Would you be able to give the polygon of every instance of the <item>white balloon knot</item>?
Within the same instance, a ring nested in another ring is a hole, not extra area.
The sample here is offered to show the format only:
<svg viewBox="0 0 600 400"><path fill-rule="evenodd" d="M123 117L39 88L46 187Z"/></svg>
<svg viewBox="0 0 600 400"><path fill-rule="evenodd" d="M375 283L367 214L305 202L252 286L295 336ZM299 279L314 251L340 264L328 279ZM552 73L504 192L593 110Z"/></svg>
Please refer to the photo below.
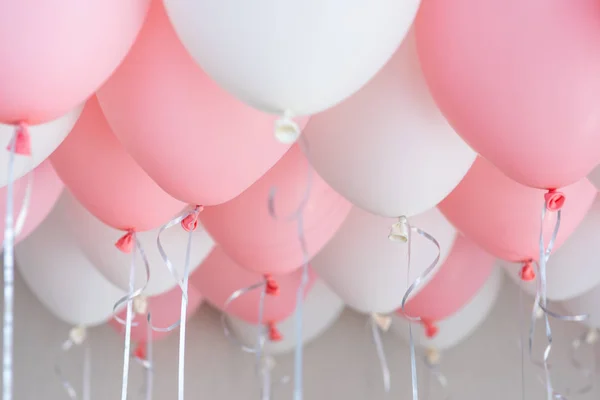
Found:
<svg viewBox="0 0 600 400"><path fill-rule="evenodd" d="M392 322L392 318L390 316L384 315L377 313L372 313L371 316L372 319L379 328L380 329L384 332L388 331L390 327Z"/></svg>
<svg viewBox="0 0 600 400"><path fill-rule="evenodd" d="M392 225L390 232L388 235L388 239L392 241L405 243L408 242L409 236L410 226L406 217L405 216L401 216L398 221Z"/></svg>
<svg viewBox="0 0 600 400"><path fill-rule="evenodd" d="M591 345L595 344L598 340L598 330L594 329L590 329L587 333L585 337L585 339L586 343Z"/></svg>
<svg viewBox="0 0 600 400"><path fill-rule="evenodd" d="M72 343L76 345L80 345L85 341L87 334L86 328L82 326L78 326L73 328L72 328L69 333L69 338Z"/></svg>
<svg viewBox="0 0 600 400"><path fill-rule="evenodd" d="M148 301L146 297L141 295L133 298L133 308L135 313L139 315L145 315L147 314L148 306Z"/></svg>
<svg viewBox="0 0 600 400"><path fill-rule="evenodd" d="M284 115L275 122L275 136L277 140L281 143L286 144L291 144L295 143L298 139L301 133L299 125L292 119L290 112L285 112Z"/></svg>
<svg viewBox="0 0 600 400"><path fill-rule="evenodd" d="M534 308L534 314L536 319L541 319L544 315L544 311L537 302Z"/></svg>
<svg viewBox="0 0 600 400"><path fill-rule="evenodd" d="M439 351L437 349L433 348L428 348L426 351L426 359L428 364L431 365L439 365L439 364L441 360L441 355Z"/></svg>
<svg viewBox="0 0 600 400"><path fill-rule="evenodd" d="M263 371L268 372L272 371L275 367L276 363L275 359L271 356L267 355L268 356L264 356L261 360L261 367Z"/></svg>

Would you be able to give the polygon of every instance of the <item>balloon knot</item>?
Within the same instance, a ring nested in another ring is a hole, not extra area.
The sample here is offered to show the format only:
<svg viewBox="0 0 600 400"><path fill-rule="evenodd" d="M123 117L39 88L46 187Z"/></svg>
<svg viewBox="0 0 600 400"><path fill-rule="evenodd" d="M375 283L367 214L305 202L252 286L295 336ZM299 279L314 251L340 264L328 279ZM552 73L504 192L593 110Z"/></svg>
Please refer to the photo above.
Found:
<svg viewBox="0 0 600 400"><path fill-rule="evenodd" d="M565 195L561 192L556 191L556 189L550 189L544 196L546 208L550 211L553 212L559 211L563 206L565 202Z"/></svg>
<svg viewBox="0 0 600 400"><path fill-rule="evenodd" d="M405 216L401 216L396 223L393 224L388 235L388 239L391 241L400 242L404 243L408 242L410 234L410 226L406 217Z"/></svg>
<svg viewBox="0 0 600 400"><path fill-rule="evenodd" d="M118 249L124 253L129 253L133 250L134 240L134 232L133 230L129 230L126 234L121 237L115 244L115 245Z"/></svg>
<svg viewBox="0 0 600 400"><path fill-rule="evenodd" d="M287 111L282 117L275 122L275 136L278 141L283 144L292 144L296 142L300 135L300 128L296 122L292 118L291 112Z"/></svg>
<svg viewBox="0 0 600 400"><path fill-rule="evenodd" d="M31 140L27 126L25 123L20 123L16 129L16 134L14 138L14 148L15 154L26 156L31 156ZM12 139L7 148L8 152L12 150L13 142Z"/></svg>
<svg viewBox="0 0 600 400"><path fill-rule="evenodd" d="M188 232L193 231L195 231L198 225L198 219L199 213L203 210L203 206L197 206L195 207L193 211L192 211L181 221L181 225L184 230Z"/></svg>
<svg viewBox="0 0 600 400"><path fill-rule="evenodd" d="M146 360L147 356L147 351L146 344L144 343L138 343L134 351L134 356L139 359L142 360Z"/></svg>
<svg viewBox="0 0 600 400"><path fill-rule="evenodd" d="M266 294L269 295L275 296L279 295L280 289L279 285L275 279L269 274L267 274L264 276L266 287Z"/></svg>
<svg viewBox="0 0 600 400"><path fill-rule="evenodd" d="M526 281L533 281L536 277L536 275L534 269L532 265L532 261L527 261L522 267L519 274L521 280Z"/></svg>
<svg viewBox="0 0 600 400"><path fill-rule="evenodd" d="M433 321L424 319L421 321L425 330L425 334L427 338L432 338L436 336L439 330L439 329L435 324Z"/></svg>
<svg viewBox="0 0 600 400"><path fill-rule="evenodd" d="M275 322L271 321L267 323L268 330L269 340L275 342L280 341L284 338L283 337L281 333L276 326Z"/></svg>

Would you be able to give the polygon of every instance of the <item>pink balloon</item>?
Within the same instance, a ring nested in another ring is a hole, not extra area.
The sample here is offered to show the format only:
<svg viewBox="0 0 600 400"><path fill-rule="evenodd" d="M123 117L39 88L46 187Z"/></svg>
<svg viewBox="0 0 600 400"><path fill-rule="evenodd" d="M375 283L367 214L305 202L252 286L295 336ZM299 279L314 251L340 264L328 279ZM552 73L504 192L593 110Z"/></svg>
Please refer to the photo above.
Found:
<svg viewBox="0 0 600 400"><path fill-rule="evenodd" d="M274 167L242 194L229 202L215 207L207 207L200 215L204 227L231 258L244 268L261 273L286 274L303 264L303 255L298 237L297 221L289 217L298 209L306 194L307 181L310 165L298 146L293 146L287 154ZM332 237L342 224L351 209L351 204L327 185L316 173L312 170L310 195L304 209L304 234L310 259L316 254ZM268 200L271 190L276 187L274 204L278 219L271 218L268 207Z"/></svg>
<svg viewBox="0 0 600 400"><path fill-rule="evenodd" d="M600 161L600 77L600 52L597 47L600 34L600 2L593 0L566 1L562 0L423 0L416 22L418 49L422 68L431 91L439 107L459 134L480 154L514 180L528 186L548 189L564 187L585 177Z"/></svg>
<svg viewBox="0 0 600 400"><path fill-rule="evenodd" d="M50 158L59 176L77 199L94 215L106 224L118 229L142 231L156 228L167 221L184 208L185 204L173 198L163 191L135 162L127 153L112 133L95 97L89 100L73 130Z"/></svg>
<svg viewBox="0 0 600 400"><path fill-rule="evenodd" d="M49 161L46 160L32 171L33 177L29 207L22 230L15 240L15 244L26 238L30 233L34 231L49 214L62 192L64 185L57 175ZM13 186L14 212L15 222L21 209L26 193L30 177L29 174L15 181ZM2 219L6 208L6 186L0 189L0 207ZM4 230L0 230L0 241L4 241Z"/></svg>
<svg viewBox="0 0 600 400"><path fill-rule="evenodd" d="M180 312L182 292L178 285L169 291L160 295L147 298L148 306L148 310L151 314L151 322L153 327L160 328L166 328L176 323L180 317ZM133 320L138 326L132 326L131 333L131 340L136 342L143 343L147 342L147 316L136 314ZM188 288L188 303L186 316L188 319L195 313L202 303L202 297L199 291L190 285ZM114 319L108 322L119 333L124 334L125 330L125 326ZM153 331L152 336L153 341L162 339L168 336L171 332L161 332ZM121 320L126 320L126 310L122 310L118 315Z"/></svg>
<svg viewBox="0 0 600 400"><path fill-rule="evenodd" d="M256 111L228 94L209 78L192 59L178 39L166 15L161 1L155 1L139 38L122 65L98 93L100 103L116 135L139 165L166 191L177 198L190 204L211 205L223 203L240 194L272 167L290 147L279 143L273 138L273 125L276 117Z"/></svg>
<svg viewBox="0 0 600 400"><path fill-rule="evenodd" d="M426 285L423 289L407 302L405 309L406 315L419 317L431 321L439 321L453 314L466 305L488 279L494 267L495 258L484 251L464 236L458 235L449 255L436 274ZM402 316L402 310L398 311Z"/></svg>
<svg viewBox="0 0 600 400"><path fill-rule="evenodd" d="M0 65L0 122L13 123L20 121L35 124L58 118L86 100L111 74L123 59L133 43L143 23L151 0L19 0L0 2L0 52L3 56Z"/></svg>
<svg viewBox="0 0 600 400"><path fill-rule="evenodd" d="M200 266L190 277L190 284L202 293L208 302L221 310L253 324L257 324L259 320L258 314L261 289L256 289L245 294L230 303L229 307L225 308L225 301L237 290L248 287L263 280L263 276L257 273L248 271L237 265L225 252L223 248L217 246ZM266 295L264 304L263 323L281 321L290 316L295 309L297 289L301 282L302 270L300 269L289 274L273 277L279 288L279 295ZM316 278L314 272L310 269L309 281L306 287L305 295L309 291Z"/></svg>
<svg viewBox="0 0 600 400"><path fill-rule="evenodd" d="M464 179L450 195L437 206L455 227L485 250L496 257L515 262L539 258L539 238L541 223L541 213L544 206L544 197L545 191L524 186L510 179L483 158L478 157L473 166ZM554 250L558 249L580 223L593 203L596 196L596 190L586 178L561 190L566 199L563 207L560 228ZM549 240L553 231L557 213L547 213L544 228L544 237Z"/></svg>

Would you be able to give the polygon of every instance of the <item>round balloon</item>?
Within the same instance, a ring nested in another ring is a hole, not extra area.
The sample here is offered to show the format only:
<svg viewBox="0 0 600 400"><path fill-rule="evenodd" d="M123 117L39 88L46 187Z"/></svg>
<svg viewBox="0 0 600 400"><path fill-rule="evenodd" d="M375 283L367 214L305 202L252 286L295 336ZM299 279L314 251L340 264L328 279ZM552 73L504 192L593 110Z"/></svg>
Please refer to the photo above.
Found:
<svg viewBox="0 0 600 400"><path fill-rule="evenodd" d="M216 82L247 103L259 109L277 114L289 111L296 115L309 115L325 110L352 94L368 81L384 65L409 30L421 0L374 0L367 2L350 2L343 0L330 0L325 7L321 0L265 0L246 2L223 0L216 3L197 1L164 0L167 12L179 36L191 55Z"/></svg>
<svg viewBox="0 0 600 400"><path fill-rule="evenodd" d="M596 329L600 328L600 311L598 307L600 300L600 285L597 285L588 291L576 297L562 302L561 304L566 311L568 315L583 315L587 314L588 318L582 321L585 325Z"/></svg>
<svg viewBox="0 0 600 400"><path fill-rule="evenodd" d="M441 266L439 270L427 285L406 304L405 309L406 315L423 318L432 321L439 321L453 314L469 302L490 276L495 266L495 258L484 251L464 236L458 235L447 258Z"/></svg>
<svg viewBox="0 0 600 400"><path fill-rule="evenodd" d="M501 290L503 279L503 275L500 269L496 268L484 284L470 301L455 313L444 320L438 323L438 332L432 337L428 337L424 329L413 328L414 341L417 346L428 348L433 348L439 350L445 350L455 346L470 336L486 319L495 304ZM392 329L408 342L409 330L407 320L400 316L393 316Z"/></svg>
<svg viewBox="0 0 600 400"><path fill-rule="evenodd" d="M415 23L419 55L425 77L437 104L460 135L480 154L514 180L528 186L546 189L560 188L576 182L585 177L600 160L600 79L596 72L600 67L600 53L597 49L600 26L598 22L599 6L596 0L567 1L561 0L487 0L425 0Z"/></svg>
<svg viewBox="0 0 600 400"><path fill-rule="evenodd" d="M67 193L64 201L69 204L66 215L79 245L98 270L111 282L124 290L129 290L129 275L132 256L117 249L114 244L124 233L104 224L85 209L71 194ZM150 277L143 295L149 296L155 296L168 291L175 286L177 282L167 267L157 247L158 229L148 231L138 232L136 236L140 243L148 260L150 269ZM161 233L161 243L179 278L183 277L188 234L179 224ZM200 225L192 234L192 239L189 269L191 273L207 257L215 244L212 239ZM143 261L140 257L136 257L135 280L134 287L142 287L146 282L147 278Z"/></svg>
<svg viewBox="0 0 600 400"><path fill-rule="evenodd" d="M93 97L88 101L80 118L69 136L50 157L53 165L61 179L78 200L94 215L106 224L118 229L141 231L153 229L166 222L185 207L185 204L173 198L162 190L135 162L121 145L113 134L98 104L97 98Z"/></svg>
<svg viewBox="0 0 600 400"><path fill-rule="evenodd" d="M320 253L315 256L311 264L320 276L344 301L350 307L364 313L386 313L394 311L401 305L403 296L408 288L430 265L436 258L437 250L433 243L416 234L412 234L410 276L407 278L408 244L390 241L387 237L395 220L374 215L355 207L351 212L339 231ZM441 246L440 259L435 270L413 291L411 296L416 295L435 274L448 255L455 239L456 233L452 226L436 208L411 218L410 223L435 237Z"/></svg>
<svg viewBox="0 0 600 400"><path fill-rule="evenodd" d="M102 276L77 246L75 235L70 229L65 214L68 209L68 204L62 196L56 206L44 221L31 235L16 246L15 250L17 267L29 288L46 308L59 319L71 325L95 326L104 323L113 316L113 305L125 295L124 291L113 285Z"/></svg>
<svg viewBox="0 0 600 400"><path fill-rule="evenodd" d="M54 0L50 1L20 0L16 2L3 2L0 6L0 54L10 55L0 64L0 85L3 94L0 99L0 121L4 123L25 122L31 124L50 121L59 117L86 100L111 74L122 60L133 43L145 18L151 0L135 0L124 2L120 0Z"/></svg>
<svg viewBox="0 0 600 400"><path fill-rule="evenodd" d="M49 161L45 161L34 170L27 175L15 181L13 186L14 212L14 217L16 222L21 209L25 205L24 201L30 184L30 197L27 214L21 229L15 239L16 244L28 236L41 224L51 211L63 190L63 184L56 174ZM0 189L0 210L6 210L6 187ZM0 241L4 241L4 230L0 230Z"/></svg>
<svg viewBox="0 0 600 400"><path fill-rule="evenodd" d="M323 281L317 280L312 288L307 294L303 304L303 316L302 335L303 343L306 344L316 339L333 325L345 307L343 301L325 285ZM295 316L293 315L276 323L276 328L280 336L277 340L266 340L264 348L264 353L276 355L291 352L296 347L295 328ZM254 325L232 316L227 316L232 331L238 340L248 347L256 347L258 326Z"/></svg>
<svg viewBox="0 0 600 400"><path fill-rule="evenodd" d="M284 274L292 271L302 265L304 257L300 243L297 221L290 216L304 203L303 219L304 235L310 259L332 238L346 217L352 206L345 199L333 190L314 172L298 146L293 146L287 154L266 174L241 195L230 201L218 206L205 208L199 216L207 230L228 255L242 267L260 273ZM276 219L270 215L268 200L274 189L274 204ZM308 184L310 192L306 198Z"/></svg>
<svg viewBox="0 0 600 400"><path fill-rule="evenodd" d="M317 172L337 191L356 205L373 213L389 217L410 216L421 213L437 205L462 179L477 156L453 130L436 106L428 91L418 63L414 35L409 35L387 65L362 89L345 101L329 110L312 117L304 133L310 145L310 160Z"/></svg>
<svg viewBox="0 0 600 400"><path fill-rule="evenodd" d="M239 195L275 164L289 148L273 139L273 116L252 109L222 89L199 68L178 39L165 13L162 1L154 1L146 23L137 41L123 63L98 93L100 104L115 134L128 152L158 185L174 197L191 204L212 205L223 203ZM302 127L306 120L298 122Z"/></svg>
<svg viewBox="0 0 600 400"><path fill-rule="evenodd" d="M261 293L259 288L249 291L233 301L227 306L226 302L232 294L238 290L247 288L264 280L263 276L240 267L226 254L223 248L216 247L198 269L190 276L190 284L200 291L208 302L219 309L244 320L250 323L259 323L259 304ZM288 274L271 276L274 280L277 294L267 295L264 304L263 323L282 320L288 317L295 309L297 289L302 279L302 269L298 270ZM306 286L306 293L311 288L316 275L310 270L309 281Z"/></svg>
<svg viewBox="0 0 600 400"><path fill-rule="evenodd" d="M548 299L557 301L569 299L578 296L600 284L600 270L597 266L597 254L600 247L600 199L596 198L596 200L582 222L573 233L564 243L549 259L546 265L547 271L547 295ZM502 263L514 281L520 281L519 273L521 264ZM531 295L535 295L537 291L536 281L522 282L521 286Z"/></svg>
<svg viewBox="0 0 600 400"><path fill-rule="evenodd" d="M439 208L455 227L489 253L499 258L509 261L519 262L539 258L539 240L542 210L544 206L544 191L524 186L510 179L483 158L478 157L473 166L455 190L439 204ZM566 198L563 208L559 232L553 249L557 250L581 222L593 203L596 196L596 189L584 179L560 190ZM554 229L556 213L547 213L544 225L544 235L548 241Z"/></svg>
<svg viewBox="0 0 600 400"><path fill-rule="evenodd" d="M136 313L133 319L133 323L131 329L131 340L140 343L144 343L148 341L148 331L147 312L151 315L151 325L158 330L153 330L151 337L153 341L162 339L168 336L172 332L165 332L160 330L172 326L180 320L180 313L182 294L181 290L178 286L162 294L144 299L147 301L145 313L141 314ZM189 319L198 309L202 302L202 296L195 288L190 286L188 289L188 301L186 317ZM125 331L125 326L114 318L109 323L118 332L124 335ZM122 310L118 315L122 321L126 321L126 310Z"/></svg>
<svg viewBox="0 0 600 400"><path fill-rule="evenodd" d="M82 107L78 106L67 113L54 120L42 124L29 126L27 129L30 136L31 154L26 156L16 154L14 160L13 179L17 179L27 174L45 160L63 141L72 130L81 113ZM8 169L10 152L0 147L0 187L6 186L8 182ZM12 125L0 124L0 146L5 146L9 146L15 133L15 126Z"/></svg>

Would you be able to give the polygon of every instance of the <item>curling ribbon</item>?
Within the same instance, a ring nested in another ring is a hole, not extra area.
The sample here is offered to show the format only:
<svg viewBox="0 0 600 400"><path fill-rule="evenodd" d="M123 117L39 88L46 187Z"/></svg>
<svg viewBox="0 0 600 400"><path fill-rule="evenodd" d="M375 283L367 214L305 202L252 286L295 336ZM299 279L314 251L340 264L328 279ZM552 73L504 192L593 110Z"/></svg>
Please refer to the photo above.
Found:
<svg viewBox="0 0 600 400"><path fill-rule="evenodd" d="M146 343L139 343L133 355L135 359L145 370L145 374L144 385L142 389L144 393L144 400L152 400L153 394L153 329L151 319L151 313L146 313L147 323L147 334Z"/></svg>
<svg viewBox="0 0 600 400"><path fill-rule="evenodd" d="M310 153L307 141L303 136L300 136L299 145L303 151L307 159L307 174L305 190L304 194L296 210L288 216L284 217L284 221L291 222L295 222L297 227L297 237L303 257L301 282L297 290L295 316L295 336L296 344L294 356L294 400L303 400L303 307L305 290L309 280L309 270L308 272L310 258L305 237L304 222L304 211L309 200L312 189L313 181L313 171L310 165ZM268 199L268 209L271 217L276 220L280 219L275 209L275 199L277 191L277 187L272 187ZM283 119L287 124L291 120L289 114ZM299 134L299 130L297 130L296 138Z"/></svg>
<svg viewBox="0 0 600 400"><path fill-rule="evenodd" d="M407 268L407 281L410 281L412 235L416 234L423 237L429 241L436 247L437 251L436 257L423 273L413 281L406 291L402 299L401 308L402 312L408 320L409 330L409 341L411 361L412 400L418 400L418 385L415 348L414 339L412 331L412 323L423 321L419 316L409 316L406 312L405 307L409 297L413 291L423 284L424 280L433 272L439 261L441 252L441 248L439 242L432 236L419 228L411 226L405 216L401 216L398 221L392 227L388 237L391 240L406 243L408 247Z"/></svg>
<svg viewBox="0 0 600 400"><path fill-rule="evenodd" d="M389 316L385 316L375 313L373 313L370 318L371 331L381 369L385 393L389 393L391 385L390 380L390 372L385 353L380 331L386 332L389 328L391 324L391 319Z"/></svg>
<svg viewBox="0 0 600 400"><path fill-rule="evenodd" d="M3 250L3 276L4 280L3 287L4 302L3 323L3 369L2 386L3 400L13 400L13 355L14 315L14 242L16 234L14 222L14 202L13 195L15 154L30 155L32 149L26 147L30 140L25 123L20 123L16 129L9 145L9 159L7 171L7 178L6 205ZM22 227L27 213L30 194L31 181L30 181L18 221Z"/></svg>
<svg viewBox="0 0 600 400"><path fill-rule="evenodd" d="M114 245L120 250L126 252L131 253L131 258L129 282L129 293L117 301L113 307L113 312L115 320L120 323L125 325L125 335L123 361L122 386L121 389L121 399L126 400L128 391L129 364L131 347L131 328L138 324L133 322L133 311L134 299L142 294L146 288L150 278L150 269L148 260L144 250L134 231L129 231ZM145 280L143 285L139 288L135 290L136 253L139 252L143 262L145 270ZM117 314L117 311L123 304L127 304L126 319L124 322ZM133 251L134 246L137 251Z"/></svg>
<svg viewBox="0 0 600 400"><path fill-rule="evenodd" d="M78 326L73 328L70 330L68 339L61 344L61 356L67 353L76 346L84 345L83 375L82 384L82 400L90 400L91 396L91 348L87 339L87 332L85 327ZM79 398L75 389L68 379L66 379L61 369L59 360L56 360L54 367L54 371L65 391L71 400L76 400Z"/></svg>
<svg viewBox="0 0 600 400"><path fill-rule="evenodd" d="M433 377L443 391L443 399L447 400L450 398L450 394L448 390L448 381L445 375L441 372L439 367L440 363L440 354L438 350L432 348L428 348L423 358L424 364L427 369L429 374L428 378ZM429 384L427 388L429 391ZM426 400L429 395L426 396Z"/></svg>
<svg viewBox="0 0 600 400"><path fill-rule="evenodd" d="M193 234L198 225L198 216L204 207L197 205L191 210L185 212L162 226L157 235L157 246L160 254L167 268L178 284L182 292L182 296L180 312L180 318L178 322L180 327L178 369L178 400L184 400L185 365L186 318L188 302L188 282L190 266L191 250ZM166 253L162 245L160 237L163 232L179 223L183 229L188 232L188 237L185 256L183 278L180 280L172 263Z"/></svg>
<svg viewBox="0 0 600 400"><path fill-rule="evenodd" d="M535 329L536 311L538 306L543 311L543 315L547 345L544 351L542 362L545 374L545 380L547 396L547 400L560 399L566 400L565 396L555 391L552 382L549 363L548 361L551 353L553 338L549 318L550 317L563 321L575 321L580 322L586 320L589 315L583 315L567 316L556 313L549 310L547 304L547 281L546 266L553 249L560 226L561 218L561 209L565 201L565 195L555 190L549 190L544 196L544 203L541 214L541 222L539 242L538 285L532 313L529 337L529 354L532 359L533 338ZM556 213L556 220L550 240L546 246L544 238L544 224L547 212L551 212Z"/></svg>
<svg viewBox="0 0 600 400"><path fill-rule="evenodd" d="M572 342L571 347L571 362L575 370L577 371L588 381L585 385L574 391L569 388L564 391L569 394L573 393L577 395L583 395L593 391L595 384L596 366L595 357L592 357L593 361L591 368L585 368L577 358L577 354L578 350L584 347L590 347L590 352L594 354L593 346L598 342L598 331L592 327L586 332Z"/></svg>

